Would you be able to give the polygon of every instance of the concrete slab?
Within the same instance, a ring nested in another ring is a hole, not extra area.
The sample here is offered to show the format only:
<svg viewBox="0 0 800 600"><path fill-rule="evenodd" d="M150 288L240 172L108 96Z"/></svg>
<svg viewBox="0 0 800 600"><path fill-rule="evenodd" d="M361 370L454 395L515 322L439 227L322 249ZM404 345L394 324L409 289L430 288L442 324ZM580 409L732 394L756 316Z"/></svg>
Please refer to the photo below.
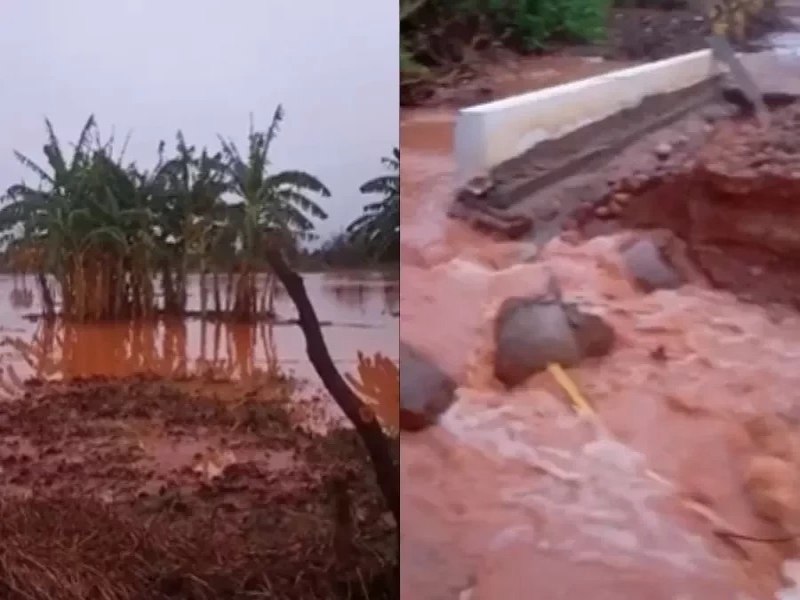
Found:
<svg viewBox="0 0 800 600"><path fill-rule="evenodd" d="M740 60L763 95L768 101L772 98L777 100L795 98L800 97L800 37L797 48L784 51L779 48L775 50L749 54L740 54ZM737 84L731 79L725 79L724 87L729 90L737 88Z"/></svg>
<svg viewBox="0 0 800 600"><path fill-rule="evenodd" d="M664 60L624 69L574 82L460 110L455 124L454 149L458 170L458 187L463 186L471 178L488 173L491 169L529 150L543 141L558 139L574 131L605 119L624 110L638 106L647 97L675 92L701 83L717 75L720 71L709 50L703 50Z"/></svg>

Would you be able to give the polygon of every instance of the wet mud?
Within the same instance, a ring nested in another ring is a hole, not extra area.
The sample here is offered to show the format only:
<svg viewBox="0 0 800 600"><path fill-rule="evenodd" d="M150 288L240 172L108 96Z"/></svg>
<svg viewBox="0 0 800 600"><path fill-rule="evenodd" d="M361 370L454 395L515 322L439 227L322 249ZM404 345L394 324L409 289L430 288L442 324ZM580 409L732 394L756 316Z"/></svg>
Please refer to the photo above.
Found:
<svg viewBox="0 0 800 600"><path fill-rule="evenodd" d="M331 424L325 434L313 433L291 399L295 391L291 380L266 376L257 382L227 382L187 379L181 381L142 377L120 379L92 378L60 383L28 381L22 399L0 403L0 528L4 539L0 562L0 587L3 597L40 599L225 598L388 598L396 582L396 536L393 521L372 478L370 463L354 432Z"/></svg>
<svg viewBox="0 0 800 600"><path fill-rule="evenodd" d="M645 136L595 172L576 174L518 204L524 212L558 207L549 220L538 218L535 234L511 243L501 235L478 233L465 222L446 218L453 196L448 147L404 150L411 184L404 192L401 337L430 356L457 383L456 400L431 428L402 436L401 591L410 597L474 600L528 595L545 597L772 598L787 583L781 573L786 560L796 557L800 500L795 443L800 416L797 339L799 335L796 180L800 156L796 144L797 106L776 108L771 129L764 131L723 103L691 114L668 127ZM508 391L495 377L494 327L501 307L508 298L541 296L555 275L568 302L605 319L617 339L610 355L585 359L568 372L596 413L590 418L576 416L563 387L545 370ZM632 269L630 249L643 239L660 251L653 255L676 274L673 284L647 287Z"/></svg>
<svg viewBox="0 0 800 600"><path fill-rule="evenodd" d="M772 124L766 129L749 119L725 119L716 124L689 153L676 147L653 168L639 167L633 177L624 176L612 182L608 193L573 214L575 229L589 236L627 229L662 228L672 232L685 244L685 257L700 270L710 286L734 292L741 300L800 308L800 273L796 260L800 239L796 233L800 218L796 201L800 171L800 150L797 143L800 106L792 104L772 111Z"/></svg>

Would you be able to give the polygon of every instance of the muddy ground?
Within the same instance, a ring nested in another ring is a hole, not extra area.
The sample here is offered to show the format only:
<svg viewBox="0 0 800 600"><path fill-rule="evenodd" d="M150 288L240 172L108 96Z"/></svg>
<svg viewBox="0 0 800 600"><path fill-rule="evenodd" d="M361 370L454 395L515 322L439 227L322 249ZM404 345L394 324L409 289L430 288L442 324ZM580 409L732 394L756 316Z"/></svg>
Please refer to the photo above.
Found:
<svg viewBox="0 0 800 600"><path fill-rule="evenodd" d="M599 55L612 59L638 60L651 61L706 48L706 37L712 32L706 16L702 11L702 3L691 3L697 5L667 10L648 8L616 8L611 11L608 39L598 46ZM745 39L733 43L741 50L751 49L758 40L768 33L787 28L788 24L778 13L774 7L768 7L759 15L752 18L747 27Z"/></svg>
<svg viewBox="0 0 800 600"><path fill-rule="evenodd" d="M289 379L267 376L246 384L201 379L169 380L141 377L116 380L97 378L60 383L28 382L22 398L0 403L0 536L0 596L13 599L270 598L389 598L396 587L397 539L393 520L384 507L367 458L353 431L328 423L329 434L313 433L307 425L310 414L323 414L290 401L297 390Z"/></svg>
<svg viewBox="0 0 800 600"><path fill-rule="evenodd" d="M615 7L609 15L606 39L593 45L577 45L551 44L543 51L527 55L493 44L465 53L462 61L432 70L431 79L412 82L401 87L401 105L408 106L462 107L602 73L627 65L666 58L707 47L706 38L710 33L710 25L698 4L698 8L687 7L664 10L649 8ZM766 9L764 13L750 22L746 39L736 45L739 50L752 50L765 34L790 28L788 21L774 9Z"/></svg>
<svg viewBox="0 0 800 600"><path fill-rule="evenodd" d="M800 103L773 110L771 126L765 128L748 118L724 119L700 132L694 127L694 138L675 129L660 134L664 141L657 143L657 137L645 141L638 149L640 156L609 178L607 192L583 202L566 224L580 236L592 236L636 229L664 229L675 235L685 249L685 260L696 266L709 286L734 292L740 300L762 304L776 304L796 309L800 308L800 279L796 259L800 250L799 215L796 199L800 186ZM659 157L658 148L669 151Z"/></svg>

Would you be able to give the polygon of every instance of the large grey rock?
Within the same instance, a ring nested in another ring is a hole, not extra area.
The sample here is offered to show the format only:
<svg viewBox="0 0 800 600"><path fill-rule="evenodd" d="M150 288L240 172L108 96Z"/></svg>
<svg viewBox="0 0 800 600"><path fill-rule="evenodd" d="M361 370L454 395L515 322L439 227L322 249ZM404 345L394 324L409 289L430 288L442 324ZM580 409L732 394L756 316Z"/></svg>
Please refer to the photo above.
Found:
<svg viewBox="0 0 800 600"><path fill-rule="evenodd" d="M454 402L456 385L454 381L435 364L431 359L405 343L401 342L400 347L400 429L408 431L418 431L434 423L441 414Z"/></svg>
<svg viewBox="0 0 800 600"><path fill-rule="evenodd" d="M639 239L621 250L621 255L629 273L640 289L646 292L650 292L659 289L673 289L681 286L684 282L683 277L670 263L661 249L655 242L649 239Z"/></svg>
<svg viewBox="0 0 800 600"><path fill-rule="evenodd" d="M609 353L613 347L616 337L613 328L597 315L581 312L575 305L566 304L564 308L577 343L582 358L602 357Z"/></svg>
<svg viewBox="0 0 800 600"><path fill-rule="evenodd" d="M499 381L510 387L516 386L535 373L544 369L552 362L567 366L575 365L585 358L603 356L613 348L615 337L613 329L598 316L581 312L575 305L562 303L554 299L528 298L513 298L505 301L500 307L495 327L495 375Z"/></svg>
<svg viewBox="0 0 800 600"><path fill-rule="evenodd" d="M495 357L495 377L508 386L517 385L534 373L545 368L549 362L558 362L565 365L574 364L580 359L580 350L568 318L560 304L550 300L512 298L504 302L499 311L495 331L496 352Z"/></svg>

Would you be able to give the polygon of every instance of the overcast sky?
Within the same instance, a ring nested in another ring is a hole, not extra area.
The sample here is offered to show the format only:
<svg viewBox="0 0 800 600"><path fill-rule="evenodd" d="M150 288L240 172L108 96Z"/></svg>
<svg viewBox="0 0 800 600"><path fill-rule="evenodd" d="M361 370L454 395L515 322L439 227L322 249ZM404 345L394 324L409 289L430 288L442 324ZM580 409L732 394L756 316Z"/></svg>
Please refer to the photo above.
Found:
<svg viewBox="0 0 800 600"><path fill-rule="evenodd" d="M258 127L266 127L278 102L284 105L286 119L271 156L277 168L300 168L319 176L334 194L325 204L330 218L318 228L323 236L340 230L358 214L367 199L358 192L360 183L382 172L381 158L398 144L398 2L387 0L226 0L5 0L0 23L0 189L27 177L29 183L36 183L12 155L14 148L44 163L41 148L45 140L43 117L50 117L63 144L74 141L89 114L94 113L104 135L114 130L120 143L128 131L133 131L126 156L149 168L155 161L158 142L162 139L172 146L176 130L182 129L189 143L217 150L217 133L232 137L243 149L252 111Z"/></svg>

